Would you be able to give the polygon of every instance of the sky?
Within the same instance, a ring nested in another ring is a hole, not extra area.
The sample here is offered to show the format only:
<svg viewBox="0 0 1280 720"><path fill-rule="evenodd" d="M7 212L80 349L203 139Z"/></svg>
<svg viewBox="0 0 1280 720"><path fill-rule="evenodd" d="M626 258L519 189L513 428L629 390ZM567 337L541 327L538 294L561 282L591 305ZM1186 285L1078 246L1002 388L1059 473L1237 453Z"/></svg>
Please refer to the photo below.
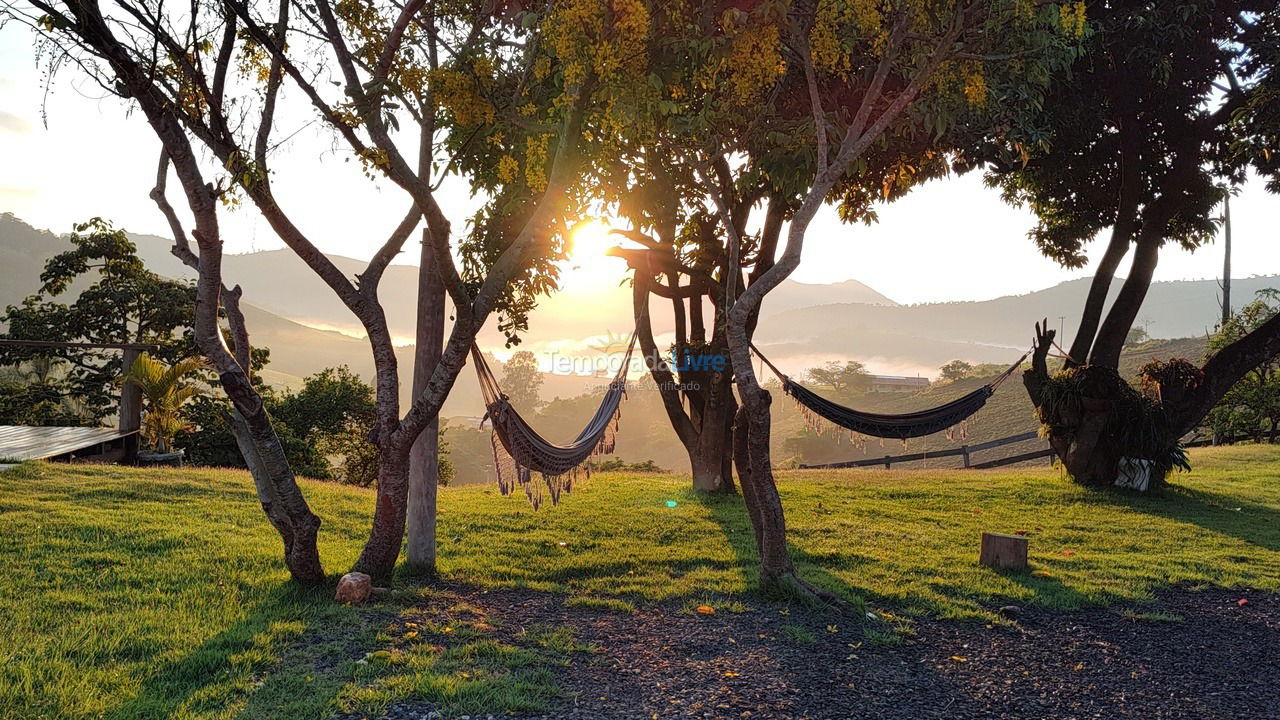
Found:
<svg viewBox="0 0 1280 720"><path fill-rule="evenodd" d="M66 233L73 223L99 215L132 232L169 235L167 226L147 195L154 183L158 143L141 116L68 68L48 87L35 60L28 30L11 25L0 30L0 212L10 212L39 228ZM814 284L857 279L900 303L978 300L1028 292L1091 273L1088 268L1069 272L1040 255L1025 235L1034 223L1030 213L1008 206L974 174L934 182L879 210L880 222L873 227L844 225L826 208L811 226L795 280ZM309 122L306 112L283 113L278 136L296 133L275 160L275 185L282 204L323 251L367 259L407 210L407 202L398 187L372 187L346 152ZM1280 247L1273 219L1280 202L1253 180L1232 203L1234 276L1280 274ZM1222 248L1219 242L1194 252L1164 251L1155 277L1160 280L1213 278L1221 274ZM280 248L282 244L248 206L225 214L224 236L228 253ZM621 263L592 260L593 265L565 276L564 290L584 292L617 285L625 270ZM441 190L442 204L459 225L478 204L462 180L452 179ZM1102 253L1101 241L1090 245L1091 257ZM413 262L412 252L398 262Z"/></svg>

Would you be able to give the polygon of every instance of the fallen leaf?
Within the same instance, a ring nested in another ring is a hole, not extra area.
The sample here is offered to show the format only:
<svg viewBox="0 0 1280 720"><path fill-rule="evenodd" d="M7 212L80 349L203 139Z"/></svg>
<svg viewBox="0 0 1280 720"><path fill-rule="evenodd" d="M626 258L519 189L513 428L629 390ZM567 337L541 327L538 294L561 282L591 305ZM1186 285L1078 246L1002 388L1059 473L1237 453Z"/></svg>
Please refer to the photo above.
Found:
<svg viewBox="0 0 1280 720"><path fill-rule="evenodd" d="M1036 570L1031 573L1032 577L1043 578L1048 578L1053 576L1050 572L1043 570Z"/></svg>
<svg viewBox="0 0 1280 720"><path fill-rule="evenodd" d="M1064 550L1060 552L1064 556L1074 556L1077 552L1073 550Z"/></svg>
<svg viewBox="0 0 1280 720"><path fill-rule="evenodd" d="M1238 606L1243 606L1247 604L1248 604L1248 600L1246 598L1242 598L1237 601Z"/></svg>
<svg viewBox="0 0 1280 720"><path fill-rule="evenodd" d="M968 658L959 656L952 655L950 659L953 661L963 663L968 661Z"/></svg>
<svg viewBox="0 0 1280 720"><path fill-rule="evenodd" d="M714 608L708 605L700 605L695 608L696 613L707 615L713 615L717 612Z"/></svg>
<svg viewBox="0 0 1280 720"><path fill-rule="evenodd" d="M1026 536L1030 534L1030 531L1026 530L1015 530L1013 534L1021 536Z"/></svg>

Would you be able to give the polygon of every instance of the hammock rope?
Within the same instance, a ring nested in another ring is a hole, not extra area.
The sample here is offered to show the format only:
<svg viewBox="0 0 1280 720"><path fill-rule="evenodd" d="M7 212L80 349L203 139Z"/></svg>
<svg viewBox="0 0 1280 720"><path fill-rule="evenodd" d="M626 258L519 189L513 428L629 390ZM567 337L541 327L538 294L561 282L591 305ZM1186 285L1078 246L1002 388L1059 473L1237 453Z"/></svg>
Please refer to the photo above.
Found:
<svg viewBox="0 0 1280 720"><path fill-rule="evenodd" d="M825 398L794 381L776 367L752 344L750 349L779 377L785 392L804 408L827 421L852 432L873 437L905 440L935 433L952 427L963 422L982 408L995 391L1024 361L1030 350L998 376L974 391L937 407L910 413L896 414L871 413L846 407Z"/></svg>
<svg viewBox="0 0 1280 720"><path fill-rule="evenodd" d="M575 439L566 446L552 443L538 434L510 403L479 348L473 344L471 350L486 407L485 419L492 421L491 442L500 494L509 495L518 486L524 489L527 498L535 510L543 503L542 486L546 487L553 505L558 504L561 494L571 492L575 480L589 478L590 472L584 465L591 457L614 452L621 402L626 397L626 377L636 340L634 332L620 368L608 387L600 405L588 423ZM541 476L542 483L535 482L534 472Z"/></svg>

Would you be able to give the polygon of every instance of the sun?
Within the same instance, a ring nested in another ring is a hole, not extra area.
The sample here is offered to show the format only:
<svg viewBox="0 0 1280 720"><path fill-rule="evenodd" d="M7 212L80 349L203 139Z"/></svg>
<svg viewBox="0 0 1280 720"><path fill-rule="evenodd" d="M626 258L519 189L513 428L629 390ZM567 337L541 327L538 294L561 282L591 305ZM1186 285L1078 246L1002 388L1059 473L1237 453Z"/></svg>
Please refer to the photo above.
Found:
<svg viewBox="0 0 1280 720"><path fill-rule="evenodd" d="M610 227L600 220L596 219L588 219L577 223L571 231L569 253L569 260L572 265L586 267L598 264L606 258L606 249L617 244L617 238L610 235Z"/></svg>
<svg viewBox="0 0 1280 720"><path fill-rule="evenodd" d="M611 226L604 220L593 218L580 221L571 229L567 258L561 265L561 290L571 293L596 293L601 290L616 287L626 274L626 263L619 258L607 256L606 251L610 248L618 245L621 237L611 234Z"/></svg>

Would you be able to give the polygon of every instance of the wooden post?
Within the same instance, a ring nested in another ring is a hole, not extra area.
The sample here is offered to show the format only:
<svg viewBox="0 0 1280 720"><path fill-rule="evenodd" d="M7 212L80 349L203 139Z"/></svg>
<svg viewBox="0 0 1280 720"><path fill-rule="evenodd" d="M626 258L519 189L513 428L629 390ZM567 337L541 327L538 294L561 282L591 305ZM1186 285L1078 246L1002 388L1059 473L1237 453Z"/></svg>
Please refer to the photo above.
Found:
<svg viewBox="0 0 1280 720"><path fill-rule="evenodd" d="M118 408L119 412L118 427L121 431L137 431L141 426L142 395L141 388L132 382L124 381L122 385ZM136 461L138 450L138 437L136 433L123 438L124 463L133 465ZM122 352L122 373L127 373L142 351L136 347L125 347Z"/></svg>
<svg viewBox="0 0 1280 720"><path fill-rule="evenodd" d="M970 454L968 445L962 445L961 449L963 460L963 467L967 469L970 467Z"/></svg>
<svg viewBox="0 0 1280 720"><path fill-rule="evenodd" d="M405 561L410 568L435 574L436 569L436 521L439 460L439 419L438 414L414 441L410 453L408 503L407 507ZM445 289L438 270L428 228L423 230L418 283L416 339L412 388L414 400L424 392L442 354L445 330Z"/></svg>
<svg viewBox="0 0 1280 720"><path fill-rule="evenodd" d="M1026 537L983 532L981 538L980 563L984 565L998 569L1018 569L1022 570L1028 568L1028 541Z"/></svg>
<svg viewBox="0 0 1280 720"><path fill-rule="evenodd" d="M891 469L891 456L887 455L884 458L885 469Z"/></svg>

